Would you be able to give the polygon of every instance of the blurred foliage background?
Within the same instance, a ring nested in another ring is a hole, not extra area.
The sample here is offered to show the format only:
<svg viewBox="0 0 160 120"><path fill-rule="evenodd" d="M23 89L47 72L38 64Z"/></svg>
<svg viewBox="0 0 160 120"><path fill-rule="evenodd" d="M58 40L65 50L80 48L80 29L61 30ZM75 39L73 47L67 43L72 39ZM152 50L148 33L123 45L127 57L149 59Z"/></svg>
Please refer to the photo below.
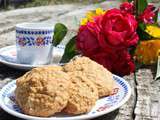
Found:
<svg viewBox="0 0 160 120"><path fill-rule="evenodd" d="M69 4L71 3L74 4L72 3L77 4L84 4L89 5L87 4L97 3L105 1L128 1L126 0L0 0L0 7L1 11L2 9L4 10L20 8L30 7L41 6L47 5L62 4ZM156 3L160 4L160 0L148 0L148 2L152 2L158 4Z"/></svg>
<svg viewBox="0 0 160 120"><path fill-rule="evenodd" d="M22 8L29 7L42 6L47 5L62 4L72 4L70 3L74 4L72 3L79 4L88 4L97 3L105 1L106 0L0 0L0 8L3 9L11 9ZM111 0L107 0L109 1Z"/></svg>
<svg viewBox="0 0 160 120"><path fill-rule="evenodd" d="M83 4L98 3L106 0L32 0L32 2L27 4L27 6L36 6L45 5L60 4L65 4L68 3L66 4L71 3L79 3Z"/></svg>

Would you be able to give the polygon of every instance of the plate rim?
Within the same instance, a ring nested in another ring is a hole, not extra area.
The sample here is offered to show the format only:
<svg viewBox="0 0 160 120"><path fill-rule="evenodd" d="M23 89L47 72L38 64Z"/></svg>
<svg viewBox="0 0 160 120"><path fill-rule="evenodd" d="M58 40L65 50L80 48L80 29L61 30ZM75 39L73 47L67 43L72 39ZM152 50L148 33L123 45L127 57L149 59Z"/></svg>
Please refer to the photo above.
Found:
<svg viewBox="0 0 160 120"><path fill-rule="evenodd" d="M47 65L33 65L25 64L15 63L4 60L0 58L0 62L8 66L15 68L27 70L30 69L37 67L42 67ZM9 45L11 46L7 46L0 48L0 53L8 49L16 49L16 45ZM62 48L60 49L64 49L66 48L62 45L58 45ZM49 64L48 63L48 67L50 65L60 65L58 64L54 63L56 64Z"/></svg>
<svg viewBox="0 0 160 120"><path fill-rule="evenodd" d="M94 118L104 115L113 111L117 109L127 102L129 99L131 95L131 88L128 82L123 78L116 75L112 75L116 77L125 83L126 87L127 85L128 91L128 95L127 93L123 100L119 102L116 106L106 111L102 111L97 114L87 115L73 116L75 117L61 118L51 117L47 118L31 116L25 114L19 113L10 109L4 104L2 103L4 103L2 99L2 94L4 91L8 86L8 85L13 84L13 82L17 81L15 80L14 80L10 82L3 87L0 92L0 106L3 110L12 115L23 119L41 120L81 120Z"/></svg>

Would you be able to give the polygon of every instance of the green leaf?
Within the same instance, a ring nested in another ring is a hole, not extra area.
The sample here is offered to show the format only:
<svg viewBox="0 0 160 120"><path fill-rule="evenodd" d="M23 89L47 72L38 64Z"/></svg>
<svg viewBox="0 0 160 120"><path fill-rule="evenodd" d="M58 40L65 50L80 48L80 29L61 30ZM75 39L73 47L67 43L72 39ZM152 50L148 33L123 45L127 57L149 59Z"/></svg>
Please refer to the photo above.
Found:
<svg viewBox="0 0 160 120"><path fill-rule="evenodd" d="M143 14L143 12L147 6L148 5L147 0L135 0L136 4L135 2L136 6L136 12L137 16L141 14L142 12Z"/></svg>
<svg viewBox="0 0 160 120"><path fill-rule="evenodd" d="M56 46L63 40L66 35L68 30L66 26L65 25L61 23L57 23L55 26L54 31L53 41L53 45Z"/></svg>
<svg viewBox="0 0 160 120"><path fill-rule="evenodd" d="M146 25L143 23L139 23L138 27L137 32L139 36L139 39L142 40L149 40L153 38L153 37L146 32L145 33Z"/></svg>
<svg viewBox="0 0 160 120"><path fill-rule="evenodd" d="M71 60L74 56L78 55L78 52L76 50L76 40L77 36L74 36L67 44L65 48L65 51L60 62L62 63L66 63L66 62L70 61L70 58Z"/></svg>
<svg viewBox="0 0 160 120"><path fill-rule="evenodd" d="M156 10L155 13L154 19L153 17L155 24L158 20L158 12L160 11Z"/></svg>
<svg viewBox="0 0 160 120"><path fill-rule="evenodd" d="M132 57L134 56L136 48L135 46L131 46L129 49L129 52Z"/></svg>
<svg viewBox="0 0 160 120"><path fill-rule="evenodd" d="M143 67L144 64L137 61L134 61L135 67L135 71L137 71L142 67Z"/></svg>
<svg viewBox="0 0 160 120"><path fill-rule="evenodd" d="M146 28L146 24L142 23L139 23L138 26L141 30L145 30Z"/></svg>
<svg viewBox="0 0 160 120"><path fill-rule="evenodd" d="M128 0L128 2L132 2L134 0Z"/></svg>

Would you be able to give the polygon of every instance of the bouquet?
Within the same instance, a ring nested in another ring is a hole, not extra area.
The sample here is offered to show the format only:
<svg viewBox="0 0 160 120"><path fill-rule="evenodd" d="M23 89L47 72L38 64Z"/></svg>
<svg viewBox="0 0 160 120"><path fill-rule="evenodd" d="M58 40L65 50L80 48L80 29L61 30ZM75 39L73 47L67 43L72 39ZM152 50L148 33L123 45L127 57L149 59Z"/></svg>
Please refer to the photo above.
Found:
<svg viewBox="0 0 160 120"><path fill-rule="evenodd" d="M122 76L127 75L135 71L135 60L142 63L147 61L148 57L145 56L145 53L142 52L145 47L147 43L144 43L149 41L153 44L160 46L160 40L159 42L160 34L160 28L158 27L157 20L158 10L152 4L148 4L146 0L136 0L122 3L119 8L115 8L107 10L103 10L99 8L94 11L90 11L86 14L86 18L82 18L78 33L70 40L66 46L64 54L61 61L63 63L67 62L75 56L80 54L86 56L100 64L113 73ZM156 39L156 43L152 42L154 37ZM150 53L156 55L157 53ZM148 52L150 50L147 48Z"/></svg>

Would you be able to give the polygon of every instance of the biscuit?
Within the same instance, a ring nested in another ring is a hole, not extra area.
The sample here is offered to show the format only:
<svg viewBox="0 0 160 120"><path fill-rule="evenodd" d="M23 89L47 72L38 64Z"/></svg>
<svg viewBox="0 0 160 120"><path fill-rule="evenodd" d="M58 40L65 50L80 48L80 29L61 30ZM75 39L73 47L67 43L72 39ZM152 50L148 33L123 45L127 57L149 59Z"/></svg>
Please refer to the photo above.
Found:
<svg viewBox="0 0 160 120"><path fill-rule="evenodd" d="M28 72L23 76L18 79L16 85L17 83L17 87L15 91L16 99L17 102L23 112L29 115L45 117L50 116L58 112L61 112L65 107L66 106L69 99L69 94L68 90L70 82L68 74L62 71L60 67L52 67L46 68L48 67L43 67L41 68L35 68Z"/></svg>
<svg viewBox="0 0 160 120"><path fill-rule="evenodd" d="M95 105L96 101L98 98L98 93L97 89L93 83L85 77L84 73L80 71L74 71L76 72L67 73L70 75L71 79L70 78L71 82L69 89L69 91L70 97L68 103L65 109L64 108L64 112L68 113L69 114L80 114L84 113L89 112L94 105Z"/></svg>
<svg viewBox="0 0 160 120"><path fill-rule="evenodd" d="M85 73L86 76L85 77L87 78L95 84L98 90L99 97L102 97L107 96L111 94L115 83L113 79L112 73L110 72L105 68L101 65L97 63L86 57L76 57L78 58L74 59L68 63L64 66L64 70L67 72L81 71Z"/></svg>

